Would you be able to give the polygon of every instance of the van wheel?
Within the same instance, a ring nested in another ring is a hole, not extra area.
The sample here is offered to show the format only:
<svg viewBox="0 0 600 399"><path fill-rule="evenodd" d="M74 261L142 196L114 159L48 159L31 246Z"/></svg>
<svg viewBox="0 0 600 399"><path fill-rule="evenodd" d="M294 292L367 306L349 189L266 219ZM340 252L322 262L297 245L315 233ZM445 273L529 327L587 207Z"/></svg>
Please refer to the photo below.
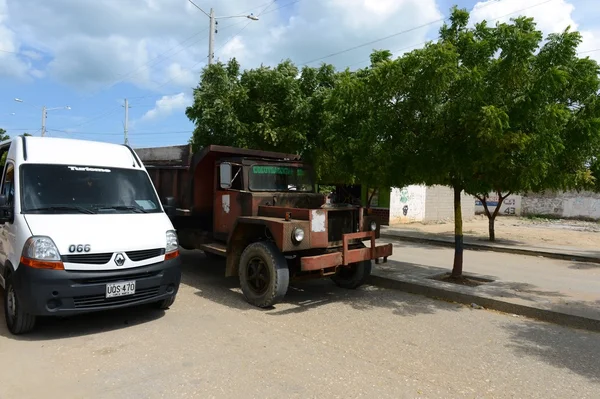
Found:
<svg viewBox="0 0 600 399"><path fill-rule="evenodd" d="M335 284L342 288L351 289L356 289L365 283L371 274L372 264L372 260L367 260L355 263L346 266L340 266L336 274L331 277Z"/></svg>
<svg viewBox="0 0 600 399"><path fill-rule="evenodd" d="M30 331L35 327L36 317L25 312L22 309L12 283L12 276L8 275L5 280L4 301L4 308L6 324L10 332L15 335L18 335L26 333Z"/></svg>
<svg viewBox="0 0 600 399"><path fill-rule="evenodd" d="M176 297L175 295L174 295L169 298L153 303L154 307L158 309L165 310L172 306L175 301Z"/></svg>
<svg viewBox="0 0 600 399"><path fill-rule="evenodd" d="M248 302L255 306L263 308L271 306L280 301L286 294L289 284L289 271L286 260L273 242L256 242L246 247L241 256L239 267L239 276L241 288L244 295Z"/></svg>

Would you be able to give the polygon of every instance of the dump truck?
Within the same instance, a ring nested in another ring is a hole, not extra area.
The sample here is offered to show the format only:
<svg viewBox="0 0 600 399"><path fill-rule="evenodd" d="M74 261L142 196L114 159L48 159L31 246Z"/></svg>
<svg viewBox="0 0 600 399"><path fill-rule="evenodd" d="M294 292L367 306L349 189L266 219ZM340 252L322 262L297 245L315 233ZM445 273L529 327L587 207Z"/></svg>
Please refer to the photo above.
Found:
<svg viewBox="0 0 600 399"><path fill-rule="evenodd" d="M208 257L225 257L225 276L238 276L243 294L249 303L260 308L270 307L280 301L286 294L290 280L330 277L340 287L354 289L365 283L371 272L372 262L386 262L392 251L392 244L377 245L376 240L380 234L380 222L363 207L349 204L331 203L325 195L318 192L313 168L296 155L250 149L211 145L193 153L191 145L142 148L134 150L147 170L174 226L181 247L190 250L196 249L204 251Z"/></svg>

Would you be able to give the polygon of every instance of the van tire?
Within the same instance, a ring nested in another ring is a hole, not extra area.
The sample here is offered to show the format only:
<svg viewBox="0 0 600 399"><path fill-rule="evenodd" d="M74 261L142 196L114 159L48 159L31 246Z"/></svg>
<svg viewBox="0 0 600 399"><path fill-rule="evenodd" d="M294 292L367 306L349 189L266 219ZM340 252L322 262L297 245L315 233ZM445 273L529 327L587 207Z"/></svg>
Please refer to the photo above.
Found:
<svg viewBox="0 0 600 399"><path fill-rule="evenodd" d="M239 271L239 278L242 291L247 301L251 304L258 307L263 308L271 307L282 299L287 292L289 284L289 271L286 259L273 242L264 241L252 243L245 248L240 258Z"/></svg>
<svg viewBox="0 0 600 399"><path fill-rule="evenodd" d="M17 335L24 334L32 330L35 326L36 316L27 313L22 309L12 283L12 277L10 274L5 277L4 302L4 310L6 323L7 327L12 334Z"/></svg>
<svg viewBox="0 0 600 399"><path fill-rule="evenodd" d="M156 302L153 304L155 308L162 310L166 310L172 306L175 301L176 297L176 295L174 295L166 299Z"/></svg>
<svg viewBox="0 0 600 399"><path fill-rule="evenodd" d="M371 274L372 266L372 260L366 260L360 262L354 263L347 266L340 266L336 274L331 277L335 284L341 288L350 289L355 289L365 284Z"/></svg>

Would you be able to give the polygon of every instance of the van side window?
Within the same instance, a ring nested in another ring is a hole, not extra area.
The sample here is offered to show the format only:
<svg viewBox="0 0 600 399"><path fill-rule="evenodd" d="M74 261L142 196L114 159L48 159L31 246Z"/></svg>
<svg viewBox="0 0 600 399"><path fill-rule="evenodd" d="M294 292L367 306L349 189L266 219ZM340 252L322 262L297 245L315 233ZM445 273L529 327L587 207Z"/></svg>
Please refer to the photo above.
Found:
<svg viewBox="0 0 600 399"><path fill-rule="evenodd" d="M6 205L13 205L14 191L14 165L11 163L7 163L3 180L1 191L2 195L6 196Z"/></svg>

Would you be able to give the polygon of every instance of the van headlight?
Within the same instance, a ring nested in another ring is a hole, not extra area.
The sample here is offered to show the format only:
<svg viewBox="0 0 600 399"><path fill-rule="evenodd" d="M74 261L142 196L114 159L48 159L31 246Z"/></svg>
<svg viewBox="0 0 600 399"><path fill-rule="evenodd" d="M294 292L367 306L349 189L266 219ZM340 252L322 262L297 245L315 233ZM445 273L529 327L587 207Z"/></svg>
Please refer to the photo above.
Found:
<svg viewBox="0 0 600 399"><path fill-rule="evenodd" d="M295 228L292 233L292 238L295 243L299 243L303 241L305 234L303 229L301 228Z"/></svg>
<svg viewBox="0 0 600 399"><path fill-rule="evenodd" d="M371 231L376 231L377 227L377 225L376 221L371 221L370 225Z"/></svg>
<svg viewBox="0 0 600 399"><path fill-rule="evenodd" d="M25 265L30 267L42 269L50 269L63 270L64 266L58 249L54 242L50 237L42 236L33 236L28 239L24 245L20 262Z"/></svg>
<svg viewBox="0 0 600 399"><path fill-rule="evenodd" d="M166 235L165 260L171 259L177 257L179 254L179 246L176 232L173 230L167 230Z"/></svg>

